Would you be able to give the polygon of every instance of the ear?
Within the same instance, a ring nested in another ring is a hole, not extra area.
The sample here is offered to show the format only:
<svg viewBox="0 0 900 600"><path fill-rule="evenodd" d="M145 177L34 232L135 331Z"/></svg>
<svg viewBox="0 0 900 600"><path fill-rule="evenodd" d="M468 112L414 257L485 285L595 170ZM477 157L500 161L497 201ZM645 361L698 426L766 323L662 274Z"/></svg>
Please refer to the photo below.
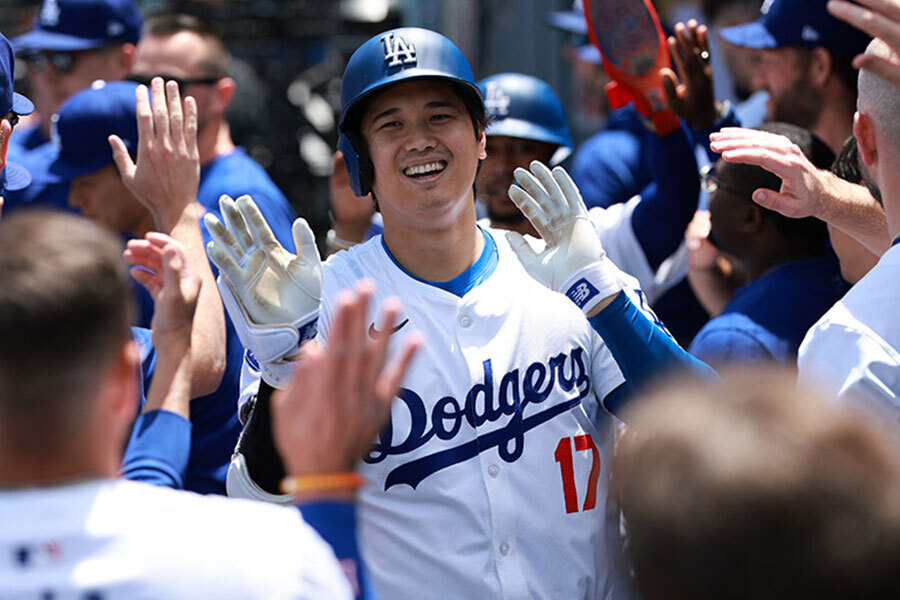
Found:
<svg viewBox="0 0 900 600"><path fill-rule="evenodd" d="M741 215L741 230L746 234L756 234L762 230L766 222L762 207L752 201L744 202Z"/></svg>
<svg viewBox="0 0 900 600"><path fill-rule="evenodd" d="M878 152L874 124L869 116L857 111L854 116L853 129L853 133L857 141L859 154L865 165L871 169L877 160L878 156Z"/></svg>
<svg viewBox="0 0 900 600"><path fill-rule="evenodd" d="M479 133L478 140L478 156L479 160L483 160L487 158L486 143L486 134L482 128Z"/></svg>
<svg viewBox="0 0 900 600"><path fill-rule="evenodd" d="M229 77L224 77L215 84L214 102L213 109L216 113L224 115L234 95L236 87L235 81Z"/></svg>
<svg viewBox="0 0 900 600"><path fill-rule="evenodd" d="M140 352L137 342L129 339L121 348L109 373L109 382L110 386L109 403L116 421L128 425L134 420L137 409L136 399L138 395L138 381L141 366L140 359Z"/></svg>
<svg viewBox="0 0 900 600"><path fill-rule="evenodd" d="M816 47L811 54L811 60L809 66L809 77L811 82L819 88L823 88L834 73L834 60L830 52L823 47Z"/></svg>
<svg viewBox="0 0 900 600"><path fill-rule="evenodd" d="M12 129L10 122L5 119L0 119L0 171L4 168L6 163L9 141Z"/></svg>
<svg viewBox="0 0 900 600"><path fill-rule="evenodd" d="M135 44L125 43L120 46L116 52L115 57L116 63L116 67L121 75L116 79L124 79L132 71L135 55Z"/></svg>

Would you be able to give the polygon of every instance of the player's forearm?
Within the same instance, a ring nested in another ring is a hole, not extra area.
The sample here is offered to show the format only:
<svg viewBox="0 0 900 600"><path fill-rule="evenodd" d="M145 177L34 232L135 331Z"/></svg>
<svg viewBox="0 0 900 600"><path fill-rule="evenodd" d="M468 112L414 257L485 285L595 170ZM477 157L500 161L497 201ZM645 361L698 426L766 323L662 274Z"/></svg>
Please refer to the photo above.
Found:
<svg viewBox="0 0 900 600"><path fill-rule="evenodd" d="M201 284L194 320L191 339L192 359L192 371L191 375L192 397L197 397L213 393L220 385L226 367L226 338L224 310L206 254L203 240L198 223L203 213L202 206L193 202L167 233L184 245L186 257L192 270L200 276Z"/></svg>
<svg viewBox="0 0 900 600"><path fill-rule="evenodd" d="M703 308L711 317L718 316L733 297L737 284L724 273L717 261L710 268L698 269L688 269L687 278L692 290Z"/></svg>
<svg viewBox="0 0 900 600"><path fill-rule="evenodd" d="M817 217L854 238L876 255L881 256L890 246L891 241L883 208L865 187L844 181L832 174L828 173L824 196L819 203L819 209Z"/></svg>
<svg viewBox="0 0 900 600"><path fill-rule="evenodd" d="M155 336L154 341L157 352L157 359L151 384L147 394L144 409L144 414L156 410L167 410L188 419L192 387L191 383L191 348L189 339L179 340L159 340Z"/></svg>
<svg viewBox="0 0 900 600"><path fill-rule="evenodd" d="M683 241L685 231L696 211L700 188L700 181L691 141L684 129L680 128L664 137L648 136L650 151L650 162L655 184L646 187L641 194L641 198L632 215L632 227L651 268L655 271L662 262L674 253Z"/></svg>
<svg viewBox="0 0 900 600"><path fill-rule="evenodd" d="M632 388L637 390L664 374L679 370L686 371L700 377L711 378L718 377L712 368L692 356L645 316L628 298L624 293L619 293L608 306L589 319L593 328L603 339L625 378Z"/></svg>

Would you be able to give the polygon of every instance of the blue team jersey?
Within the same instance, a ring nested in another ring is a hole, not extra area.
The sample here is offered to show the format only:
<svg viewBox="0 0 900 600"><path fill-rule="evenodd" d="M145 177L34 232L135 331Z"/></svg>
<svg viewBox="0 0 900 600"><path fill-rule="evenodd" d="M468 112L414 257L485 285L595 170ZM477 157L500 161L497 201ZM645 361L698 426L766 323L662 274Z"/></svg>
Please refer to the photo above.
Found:
<svg viewBox="0 0 900 600"><path fill-rule="evenodd" d="M643 190L653 180L645 135L646 130L638 115L630 105L610 113L606 127L583 142L577 151L572 162L571 175L579 189L588 209L597 206L606 207L629 199Z"/></svg>
<svg viewBox="0 0 900 600"><path fill-rule="evenodd" d="M296 216L286 198L261 166L248 156L242 148L236 148L232 153L219 156L202 168L197 200L211 213L223 221L218 204L219 198L223 193L235 198L247 193L253 198L279 242L290 251L294 250L291 227Z"/></svg>
<svg viewBox="0 0 900 600"><path fill-rule="evenodd" d="M798 348L808 330L849 288L840 275L840 269L836 256L830 251L827 255L785 263L741 287L719 316L711 320L700 330L690 347L690 352L700 359L713 364L770 361L786 366L795 365Z"/></svg>

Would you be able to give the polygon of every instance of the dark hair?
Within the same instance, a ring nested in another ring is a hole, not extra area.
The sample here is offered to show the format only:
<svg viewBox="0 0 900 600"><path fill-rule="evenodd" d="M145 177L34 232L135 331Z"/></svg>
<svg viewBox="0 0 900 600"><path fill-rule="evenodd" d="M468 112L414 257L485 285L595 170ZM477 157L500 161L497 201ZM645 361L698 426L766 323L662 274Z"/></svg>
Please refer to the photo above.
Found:
<svg viewBox="0 0 900 600"><path fill-rule="evenodd" d="M765 123L755 129L784 136L797 146L813 165L820 169L828 169L834 160L834 154L826 143L806 129L792 124L774 121ZM765 217L772 221L779 232L789 240L805 245L817 246L826 244L828 239L827 225L816 217L794 218L787 217L769 209L760 207ZM758 166L739 163L728 163L728 170L746 191L747 202L752 202L751 195L753 190L761 188L779 191L783 182L778 176Z"/></svg>
<svg viewBox="0 0 900 600"><path fill-rule="evenodd" d="M858 158L858 148L856 139L852 134L845 142L840 152L833 162L830 168L831 172L844 180L854 184L859 184L863 183L863 177L859 167Z"/></svg>
<svg viewBox="0 0 900 600"><path fill-rule="evenodd" d="M8 437L14 435L25 453L35 445L46 446L76 426L85 410L84 402L94 396L111 359L131 336L132 296L127 269L121 256L122 244L120 237L102 231L85 220L68 214L34 210L14 214L0 222L0 421L16 424L3 432Z"/></svg>
<svg viewBox="0 0 900 600"><path fill-rule="evenodd" d="M210 56L200 63L208 76L213 77L225 77L228 71L229 55L225 38L217 28L210 22L198 16L187 14L178 13L157 15L146 19L144 27L146 34L155 37L168 37L183 32L191 32L206 40L210 45Z"/></svg>

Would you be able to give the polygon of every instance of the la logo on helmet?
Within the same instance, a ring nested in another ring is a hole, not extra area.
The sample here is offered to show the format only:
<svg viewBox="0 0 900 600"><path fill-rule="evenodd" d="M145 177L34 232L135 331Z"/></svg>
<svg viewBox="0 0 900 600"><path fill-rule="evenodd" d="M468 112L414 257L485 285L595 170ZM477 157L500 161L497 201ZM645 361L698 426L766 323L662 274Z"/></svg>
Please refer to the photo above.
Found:
<svg viewBox="0 0 900 600"><path fill-rule="evenodd" d="M509 113L510 98L496 81L491 81L487 83L486 96L484 101L486 113L491 116L504 117Z"/></svg>
<svg viewBox="0 0 900 600"><path fill-rule="evenodd" d="M60 10L56 0L47 0L41 8L40 17L41 24L52 27L59 23Z"/></svg>
<svg viewBox="0 0 900 600"><path fill-rule="evenodd" d="M416 64L417 60L416 55L416 49L414 44L407 43L405 39L400 36L396 36L392 33L388 33L380 38L384 47L384 58L389 67L400 66L406 64Z"/></svg>

